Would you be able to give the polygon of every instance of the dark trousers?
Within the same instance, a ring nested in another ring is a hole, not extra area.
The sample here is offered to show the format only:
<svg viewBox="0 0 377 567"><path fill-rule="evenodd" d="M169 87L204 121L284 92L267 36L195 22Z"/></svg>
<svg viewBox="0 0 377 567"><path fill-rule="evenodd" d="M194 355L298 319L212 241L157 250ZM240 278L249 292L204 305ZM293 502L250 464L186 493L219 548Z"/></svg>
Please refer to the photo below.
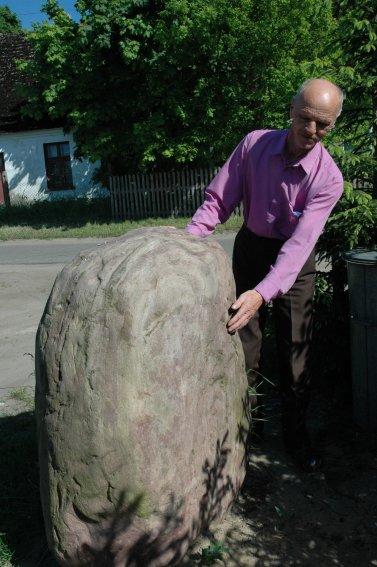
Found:
<svg viewBox="0 0 377 567"><path fill-rule="evenodd" d="M310 392L310 375L308 365L308 359L312 337L312 308L315 274L315 251L313 250L290 290L285 294L273 301L273 317L275 322L280 386L282 401L282 418L283 440L288 451L297 451L309 443L305 427L305 420ZM233 271L235 279L237 297L244 292L253 288L264 278L275 261L284 241L257 236L244 225L236 235L233 253ZM258 312L239 333L243 347L249 384L253 389L261 383L261 372L260 374L262 337L266 321L267 308L264 304ZM259 398L250 397L251 406L258 404L259 410L252 409L252 415L262 419L263 415Z"/></svg>

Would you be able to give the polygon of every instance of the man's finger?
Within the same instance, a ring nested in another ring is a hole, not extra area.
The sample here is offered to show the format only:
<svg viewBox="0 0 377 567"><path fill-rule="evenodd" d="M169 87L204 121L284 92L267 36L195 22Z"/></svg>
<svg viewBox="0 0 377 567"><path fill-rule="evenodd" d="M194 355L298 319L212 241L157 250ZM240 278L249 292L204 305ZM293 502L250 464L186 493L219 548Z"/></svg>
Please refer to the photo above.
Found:
<svg viewBox="0 0 377 567"><path fill-rule="evenodd" d="M242 301L240 298L235 301L237 302L235 302L231 305L231 309L237 310L235 309L237 309L241 306L242 302Z"/></svg>
<svg viewBox="0 0 377 567"><path fill-rule="evenodd" d="M244 314L244 316L240 318L236 321L231 320L230 324L228 324L228 329L230 332L235 331L242 327L246 325L248 321L252 318L253 314L251 314L251 316L249 312Z"/></svg>
<svg viewBox="0 0 377 567"><path fill-rule="evenodd" d="M238 297L238 299L231 305L231 309L236 310L240 308L245 301L246 299L245 292Z"/></svg>
<svg viewBox="0 0 377 567"><path fill-rule="evenodd" d="M228 330L228 331L233 332L231 331L236 331L246 325L250 319L252 319L255 315L257 311L258 310L254 310L250 311L248 310L242 318L237 321L230 320L227 326Z"/></svg>
<svg viewBox="0 0 377 567"><path fill-rule="evenodd" d="M240 307L240 308L234 316L228 321L228 325L231 324L233 325L239 321L241 317L243 317L248 311L247 307L243 306L245 307Z"/></svg>
<svg viewBox="0 0 377 567"><path fill-rule="evenodd" d="M227 329L228 332L233 334L239 330L240 329L247 325L247 324L250 319L248 318L246 318L242 320L237 324L228 328Z"/></svg>

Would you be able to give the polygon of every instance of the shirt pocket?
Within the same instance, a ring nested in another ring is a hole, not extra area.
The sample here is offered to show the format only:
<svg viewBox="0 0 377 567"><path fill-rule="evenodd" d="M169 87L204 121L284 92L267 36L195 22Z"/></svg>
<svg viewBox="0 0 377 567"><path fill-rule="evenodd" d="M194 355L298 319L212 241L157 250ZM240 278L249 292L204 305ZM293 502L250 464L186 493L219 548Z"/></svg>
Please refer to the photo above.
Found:
<svg viewBox="0 0 377 567"><path fill-rule="evenodd" d="M274 232L279 234L279 237L286 238L290 237L298 224L300 215L297 211L293 209L293 205L287 200L281 200L280 202L276 199L272 199L267 215L267 221L270 230L270 234Z"/></svg>
<svg viewBox="0 0 377 567"><path fill-rule="evenodd" d="M299 218L300 216L299 211L295 211L292 204L289 203L284 215L283 214L279 220L279 231L285 236L283 237L289 238L293 233L295 229L299 222Z"/></svg>

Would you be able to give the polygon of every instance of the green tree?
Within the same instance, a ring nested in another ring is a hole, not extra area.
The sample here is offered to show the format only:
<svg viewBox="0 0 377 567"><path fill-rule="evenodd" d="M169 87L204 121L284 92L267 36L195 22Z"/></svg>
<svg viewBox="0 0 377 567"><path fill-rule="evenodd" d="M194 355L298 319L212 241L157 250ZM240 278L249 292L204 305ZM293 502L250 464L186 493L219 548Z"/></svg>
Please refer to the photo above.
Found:
<svg viewBox="0 0 377 567"><path fill-rule="evenodd" d="M319 242L318 248L322 256L332 262L331 283L334 300L332 307L336 314L344 309L344 300L346 296L347 277L345 262L343 256L345 251L358 247L372 247L376 245L377 229L377 204L371 197L377 198L377 106L377 39L375 10L370 0L338 0L334 6L336 21L333 38L327 43L331 59L326 59L330 76L344 89L346 96L343 111L327 144L331 153L338 162L346 180L357 183L362 190L353 189L350 183L346 183L344 194L334 211Z"/></svg>
<svg viewBox="0 0 377 567"><path fill-rule="evenodd" d="M315 303L315 327L314 342L317 356L313 357L316 366L315 371L329 379L340 378L343 386L350 373L350 363L349 312L346 263L344 257L345 251L361 247L374 248L377 242L377 201L371 197L377 198L376 159L377 127L376 117L377 85L376 61L377 42L375 10L371 0L340 0L334 4L336 23L333 36L328 44L329 56L322 64L327 68L327 75L341 85L346 94L343 112L327 144L330 151L338 162L346 180L357 181L363 190L353 188L350 182L345 184L344 195L334 210L318 243L317 250L322 258L331 262L331 271L317 278L317 291Z"/></svg>
<svg viewBox="0 0 377 567"><path fill-rule="evenodd" d="M375 199L377 195L377 36L375 7L370 0L340 0L336 5L337 26L334 41L330 43L329 48L333 50L333 74L336 81L341 84L346 94L346 98L343 111L334 137L331 149L340 164L346 179L351 180L356 179L369 185Z"/></svg>
<svg viewBox="0 0 377 567"><path fill-rule="evenodd" d="M37 118L46 112L53 118L65 118L67 127L74 131L78 155L110 162L128 170L138 168L171 167L180 164L220 164L245 133L255 128L285 126L288 115L289 99L301 81L317 68L323 54L325 39L334 29L330 0L79 0L76 5L80 16L80 22L74 22L59 6L57 0L47 0L44 9L50 21L36 25L30 36L35 52L35 60L23 63L23 67L33 80L33 88L29 93L25 113Z"/></svg>
<svg viewBox="0 0 377 567"><path fill-rule="evenodd" d="M10 10L9 6L0 6L0 33L18 33L22 32L22 29L20 21L16 14Z"/></svg>

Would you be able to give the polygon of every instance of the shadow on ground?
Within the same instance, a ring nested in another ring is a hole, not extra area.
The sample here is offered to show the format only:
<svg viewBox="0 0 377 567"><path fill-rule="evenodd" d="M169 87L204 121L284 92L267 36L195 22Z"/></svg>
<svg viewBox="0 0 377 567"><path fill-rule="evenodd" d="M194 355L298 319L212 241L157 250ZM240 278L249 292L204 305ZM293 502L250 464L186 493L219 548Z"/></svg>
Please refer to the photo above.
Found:
<svg viewBox="0 0 377 567"><path fill-rule="evenodd" d="M50 228L62 228L66 230L70 229L83 227L88 223L96 224L123 223L123 220L115 219L111 209L110 197L106 198L91 198L68 199L57 201L48 201L44 200L29 202L21 199L19 202L15 201L10 208L0 205L0 227L5 226L27 226L35 229ZM168 201L165 208L157 214L140 215L133 217L137 221L149 221L146 226L151 225L151 219L156 218L170 218L177 215L175 211L170 209ZM179 214L178 216L183 218L187 223L187 215Z"/></svg>
<svg viewBox="0 0 377 567"><path fill-rule="evenodd" d="M212 530L210 537L200 542L198 549L209 544L211 540L221 540L228 549L228 555L219 563L228 567L306 566L311 567L350 566L368 566L377 565L377 460L376 445L352 423L350 417L352 410L350 403L340 392L335 399L327 399L323 391L314 393L310 421L313 437L325 460L324 472L313 474L301 473L287 457L281 444L278 401L272 398L268 408L269 416L265 439L254 450L250 460L250 469L241 493L231 512L220 526ZM192 559L186 565L200 565L199 556L197 562Z"/></svg>
<svg viewBox="0 0 377 567"><path fill-rule="evenodd" d="M76 228L84 226L87 222L96 223L106 223L113 222L112 217L110 203L110 199L89 199L82 198L74 200L65 200L63 204L60 200L56 202L42 201L14 203L11 207L0 206L0 226L9 225L29 226L36 229L60 227L71 228Z"/></svg>
<svg viewBox="0 0 377 567"><path fill-rule="evenodd" d="M250 469L239 497L227 517L200 538L181 563L187 566L215 564L240 567L295 566L377 566L377 456L375 444L353 425L349 417L351 409L349 402L340 396L329 400L323 393L314 395L311 414L311 427L315 439L325 458L326 465L322 474L309 475L298 472L282 450L278 412L278 403L272 396L266 438L260 446L255 448L250 460ZM52 567L56 565L47 549L39 500L37 458L33 412L24 412L17 415L0 418L0 473L1 501L0 532L14 559L7 565L22 567ZM224 554L211 563L204 559L203 550L217 541L223 542Z"/></svg>
<svg viewBox="0 0 377 567"><path fill-rule="evenodd" d="M44 535L43 521L39 498L36 434L34 415L32 410L15 415L5 416L0 418L0 519L0 532L2 539L0 565L17 565L17 567L44 565L49 565L47 545ZM5 549L13 555L11 562L7 563Z"/></svg>

